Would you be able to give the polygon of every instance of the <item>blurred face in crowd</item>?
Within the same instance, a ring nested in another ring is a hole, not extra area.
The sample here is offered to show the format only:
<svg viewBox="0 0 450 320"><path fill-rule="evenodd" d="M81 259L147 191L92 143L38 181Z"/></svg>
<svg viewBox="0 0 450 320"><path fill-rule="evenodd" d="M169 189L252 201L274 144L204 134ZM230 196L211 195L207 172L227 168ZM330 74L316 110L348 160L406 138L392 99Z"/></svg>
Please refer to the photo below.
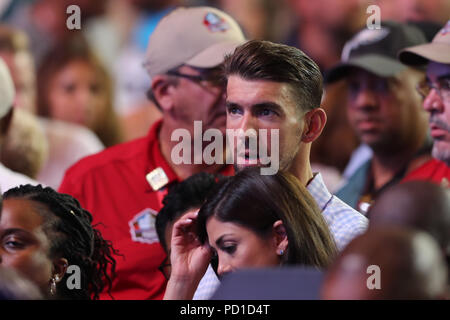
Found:
<svg viewBox="0 0 450 320"><path fill-rule="evenodd" d="M433 157L437 158L444 161L450 165L450 65L433 62L430 62L427 68L427 82L429 88L433 87L426 96L423 105L425 109L430 115L430 123L431 135L434 140L433 153Z"/></svg>
<svg viewBox="0 0 450 320"><path fill-rule="evenodd" d="M22 199L8 199L3 201L3 208L0 217L0 238L1 242L0 251L0 266L14 269L37 285L44 293L48 292L49 284L54 271L54 261L49 257L50 247L50 241L43 229L44 218L36 211L40 204L33 201Z"/></svg>
<svg viewBox="0 0 450 320"><path fill-rule="evenodd" d="M293 9L302 19L312 21L323 24L326 26L336 28L349 23L351 20L355 20L356 16L361 10L362 4L362 0L317 0L313 1L307 0L289 0L290 4Z"/></svg>
<svg viewBox="0 0 450 320"><path fill-rule="evenodd" d="M265 267L276 266L280 264L280 258L277 254L277 243L275 235L269 235L262 237L251 230L238 224L231 222L223 222L217 219L213 215L208 221L206 226L210 245L217 253L219 263L217 272L221 276L227 273L232 272L238 269L246 268Z"/></svg>
<svg viewBox="0 0 450 320"><path fill-rule="evenodd" d="M86 126L94 130L102 121L102 116L106 113L107 105L107 93L101 77L91 65L81 60L76 60L68 64L61 69L50 79L49 86L47 91L50 117L56 119L75 123Z"/></svg>
<svg viewBox="0 0 450 320"><path fill-rule="evenodd" d="M348 103L347 112L348 118L353 128L362 142L367 144L376 152L389 152L401 150L412 145L421 139L423 123L426 123L426 118L420 107L420 98L415 89L419 78L413 71L407 70L394 77L383 78L358 68L351 70L348 79Z"/></svg>
<svg viewBox="0 0 450 320"><path fill-rule="evenodd" d="M175 77L177 82L176 86L172 86L172 100L173 106L171 114L174 119L179 125L179 127L183 127L190 131L192 138L194 121L202 121L202 127L204 131L210 128L214 128L219 129L224 135L226 122L225 99L225 85L222 80L219 68L204 69L196 68L184 65L170 74Z"/></svg>
<svg viewBox="0 0 450 320"><path fill-rule="evenodd" d="M404 17L404 21L428 21L443 22L447 20L450 13L450 3L446 0L397 0L398 5L397 10L398 14Z"/></svg>
<svg viewBox="0 0 450 320"><path fill-rule="evenodd" d="M32 113L35 113L36 107L36 78L34 65L32 57L28 52L20 51L15 53L8 51L0 51L0 57L3 58L9 69L12 77L16 92L16 101L15 106L22 108Z"/></svg>
<svg viewBox="0 0 450 320"><path fill-rule="evenodd" d="M235 18L245 31L249 39L262 39L266 37L266 30L270 24L269 17L270 13L266 7L265 1L257 0L249 0L245 1L239 0L220 0L220 8Z"/></svg>
<svg viewBox="0 0 450 320"><path fill-rule="evenodd" d="M388 0L378 0L376 3L380 8L383 20L395 20L404 22L411 21L419 22L422 21L428 21L443 24L447 21L450 13L450 2L446 0L394 0L396 1Z"/></svg>
<svg viewBox="0 0 450 320"><path fill-rule="evenodd" d="M232 75L228 77L227 94L227 129L237 130L241 129L245 132L252 129L255 130L256 135L263 134L258 130L263 129L267 129L267 145L258 145L258 148L267 148L267 155L272 158L272 129L279 129L279 143L276 141L279 147L279 166L280 170L284 170L288 169L298 154L301 142L304 125L304 114L299 109L297 99L294 98L293 90L290 84L263 80L246 80L236 75ZM255 159L250 159L250 148L246 143L244 152L238 153L242 148L238 148L239 143L234 142L235 165L236 169L239 170L249 166L255 165ZM259 157L257 157L257 165L261 164ZM253 165L249 161L253 160Z"/></svg>

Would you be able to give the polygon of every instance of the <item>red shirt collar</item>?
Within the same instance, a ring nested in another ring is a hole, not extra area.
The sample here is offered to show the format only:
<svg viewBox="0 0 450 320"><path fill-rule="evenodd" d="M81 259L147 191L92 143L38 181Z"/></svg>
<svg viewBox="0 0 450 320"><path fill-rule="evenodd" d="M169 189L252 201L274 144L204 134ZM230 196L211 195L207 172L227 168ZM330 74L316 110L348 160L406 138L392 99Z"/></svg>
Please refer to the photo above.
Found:
<svg viewBox="0 0 450 320"><path fill-rule="evenodd" d="M159 133L162 123L162 118L154 123L150 129L147 137L148 145L148 158L146 170L145 175L157 168L160 167L163 169L169 181L167 184L168 185L175 181L179 181L179 179L162 154L158 137ZM153 191L153 188L148 183L146 191Z"/></svg>

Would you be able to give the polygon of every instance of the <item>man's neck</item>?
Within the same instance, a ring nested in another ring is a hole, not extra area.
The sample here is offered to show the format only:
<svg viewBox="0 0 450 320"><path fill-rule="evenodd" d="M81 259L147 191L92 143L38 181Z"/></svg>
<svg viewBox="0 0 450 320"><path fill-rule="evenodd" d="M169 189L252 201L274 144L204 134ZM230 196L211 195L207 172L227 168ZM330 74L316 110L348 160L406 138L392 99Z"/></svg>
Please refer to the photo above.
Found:
<svg viewBox="0 0 450 320"><path fill-rule="evenodd" d="M193 164L193 160L191 164L175 164L172 159L171 155L173 147L180 143L180 141L171 141L171 137L172 133L175 128L168 124L163 122L159 131L158 138L162 154L164 158L175 173L177 177L183 180L197 173L201 172L216 173L226 166L223 164L218 164L208 165L204 163L202 158L202 164ZM191 153L194 149L191 145Z"/></svg>
<svg viewBox="0 0 450 320"><path fill-rule="evenodd" d="M403 170L405 174L413 170L421 165L431 158L432 155L426 154L416 157L415 156L420 149L424 144L424 138L421 143L415 145L409 148L406 148L401 151L386 153L382 153L374 152L372 159L371 168L373 179L373 186L376 190L382 187L392 179L393 179L396 174L400 174Z"/></svg>
<svg viewBox="0 0 450 320"><path fill-rule="evenodd" d="M306 150L300 150L296 156L292 164L289 168L288 171L292 174L306 187L309 182L313 177L313 173L311 168L309 156L309 150L307 147Z"/></svg>

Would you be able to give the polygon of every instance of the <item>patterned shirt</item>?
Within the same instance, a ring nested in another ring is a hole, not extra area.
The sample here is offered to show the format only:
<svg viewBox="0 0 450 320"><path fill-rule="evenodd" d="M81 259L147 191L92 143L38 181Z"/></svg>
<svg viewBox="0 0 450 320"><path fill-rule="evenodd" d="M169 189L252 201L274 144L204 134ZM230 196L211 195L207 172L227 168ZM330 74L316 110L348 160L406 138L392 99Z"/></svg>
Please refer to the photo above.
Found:
<svg viewBox="0 0 450 320"><path fill-rule="evenodd" d="M324 183L320 173L317 173L307 186L307 189L316 201L324 217L335 240L338 250L340 251L355 237L360 234L364 233L368 226L368 219L363 215L329 192Z"/></svg>
<svg viewBox="0 0 450 320"><path fill-rule="evenodd" d="M209 265L207 270L205 274L201 280L194 295L193 300L206 300L210 299L220 284L220 282L211 265Z"/></svg>

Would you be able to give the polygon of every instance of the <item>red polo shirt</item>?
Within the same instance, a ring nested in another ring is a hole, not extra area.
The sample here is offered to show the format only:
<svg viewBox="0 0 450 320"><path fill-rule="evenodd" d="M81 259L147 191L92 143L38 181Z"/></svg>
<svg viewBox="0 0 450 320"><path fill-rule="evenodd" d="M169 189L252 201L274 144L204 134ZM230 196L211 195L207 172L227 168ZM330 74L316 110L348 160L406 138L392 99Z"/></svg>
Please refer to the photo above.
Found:
<svg viewBox="0 0 450 320"><path fill-rule="evenodd" d="M426 180L437 184L441 184L444 178L450 181L450 167L447 166L446 163L436 159L431 159L424 164L419 167L408 174L401 182L404 182L416 180Z"/></svg>
<svg viewBox="0 0 450 320"><path fill-rule="evenodd" d="M68 170L58 192L67 193L78 199L83 207L92 213L94 219L93 224L101 223L98 227L105 239L112 241L113 245L124 257L116 256L117 265L116 270L117 276L113 283L112 294L115 299L162 299L165 290L166 280L158 268L165 258L165 254L159 243L154 224L154 217L161 208L162 199L167 192L167 187L154 191L146 179L146 174L159 167L163 169L170 183L180 181L161 153L158 137L161 121L157 121L152 127L146 137L141 138L109 148L99 153L82 159ZM232 175L234 169L228 165L221 173L225 175ZM108 299L110 295L103 293L100 299Z"/></svg>

